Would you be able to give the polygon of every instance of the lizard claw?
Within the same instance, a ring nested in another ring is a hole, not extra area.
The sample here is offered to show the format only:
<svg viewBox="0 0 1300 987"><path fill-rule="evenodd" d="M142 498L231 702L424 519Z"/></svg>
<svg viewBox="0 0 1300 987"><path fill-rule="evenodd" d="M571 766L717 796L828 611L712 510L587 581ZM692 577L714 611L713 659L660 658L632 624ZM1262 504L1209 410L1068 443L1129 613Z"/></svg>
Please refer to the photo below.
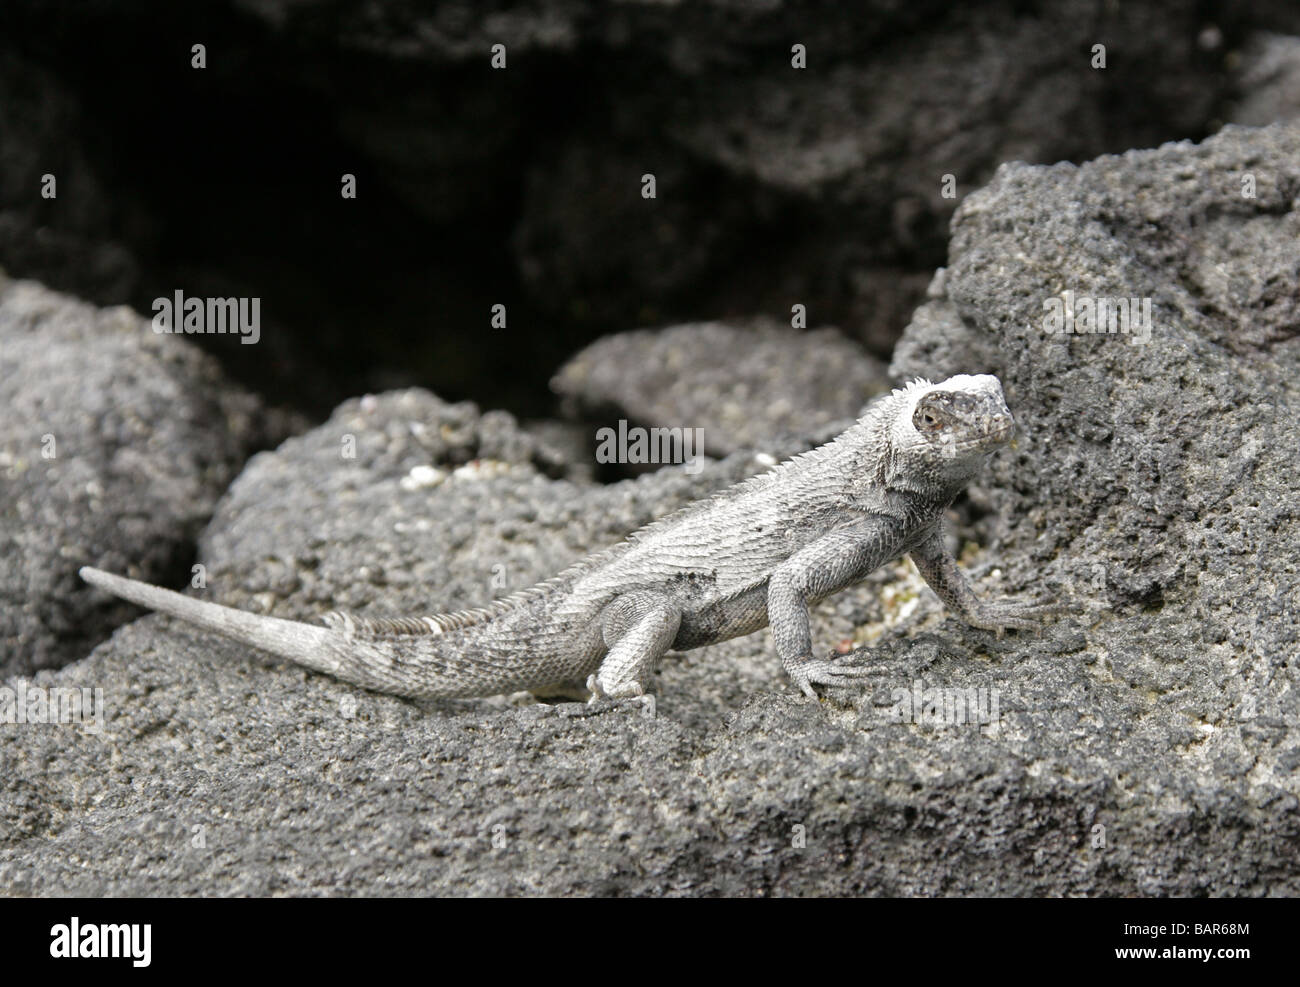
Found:
<svg viewBox="0 0 1300 987"><path fill-rule="evenodd" d="M616 698L592 696L582 707L582 715L591 716L609 712L634 711L649 719L657 719L657 702L654 694L644 693L640 695Z"/></svg>
<svg viewBox="0 0 1300 987"><path fill-rule="evenodd" d="M809 698L816 699L817 695L814 685L833 686L848 685L851 680L872 674L867 666L847 661L843 658L837 660L817 659L809 655L788 667L787 671L794 684Z"/></svg>
<svg viewBox="0 0 1300 987"><path fill-rule="evenodd" d="M644 684L634 679L616 683L611 683L603 681L598 673L589 676L586 683L586 687L590 694L589 702L593 703L602 699L636 699L646 694Z"/></svg>
<svg viewBox="0 0 1300 987"><path fill-rule="evenodd" d="M639 696L622 698L592 697L584 703L563 703L551 708L558 710L558 715L575 718L588 718L610 713L635 712L647 719L657 719L657 702L653 694L646 693Z"/></svg>
<svg viewBox="0 0 1300 987"><path fill-rule="evenodd" d="M1041 633L1043 620L1069 612L1065 605L1053 602L1035 603L1024 603L1012 601L983 604L968 621L971 626L993 631L999 640L1006 630L1033 630Z"/></svg>
<svg viewBox="0 0 1300 987"><path fill-rule="evenodd" d="M639 711L643 716L653 719L657 714L657 705L655 695L646 691L642 683L634 680L626 681L610 688L602 683L599 674L592 674L587 681L587 688L590 694L587 704L588 708L597 711L631 708Z"/></svg>

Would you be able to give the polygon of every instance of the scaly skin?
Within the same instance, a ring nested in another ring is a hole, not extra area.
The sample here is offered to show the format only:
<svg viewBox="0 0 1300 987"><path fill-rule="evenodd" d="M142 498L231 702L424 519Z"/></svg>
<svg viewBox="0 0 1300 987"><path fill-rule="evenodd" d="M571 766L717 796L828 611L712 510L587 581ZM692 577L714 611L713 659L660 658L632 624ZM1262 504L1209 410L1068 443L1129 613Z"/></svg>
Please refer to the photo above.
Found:
<svg viewBox="0 0 1300 987"><path fill-rule="evenodd" d="M522 689L571 688L585 683L593 698L627 699L643 695L656 664L666 651L693 649L770 627L785 670L805 695L816 696L814 686L839 684L866 673L862 666L815 657L807 607L862 579L890 559L909 553L922 575L947 606L974 626L991 629L1028 628L1055 608L979 601L942 543L942 514L993 450L1008 440L1014 427L997 377L960 375L935 385L921 379L875 402L855 425L825 445L647 526L616 546L585 559L544 583L478 610L389 620L328 613L323 627L248 614L86 567L80 571L85 581L141 605L173 615L365 688L415 698L484 696Z"/></svg>

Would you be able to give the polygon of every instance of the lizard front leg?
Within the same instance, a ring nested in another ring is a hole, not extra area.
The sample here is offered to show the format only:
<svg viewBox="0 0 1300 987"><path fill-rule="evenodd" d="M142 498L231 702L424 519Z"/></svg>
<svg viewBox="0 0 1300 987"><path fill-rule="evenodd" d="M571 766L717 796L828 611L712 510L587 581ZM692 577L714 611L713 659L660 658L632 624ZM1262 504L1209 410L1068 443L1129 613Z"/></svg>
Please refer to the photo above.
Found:
<svg viewBox="0 0 1300 987"><path fill-rule="evenodd" d="M967 579L945 547L941 527L936 527L935 531L909 553L918 571L947 607L972 626L997 632L999 638L1005 629L1037 629L1041 618L1059 613L1060 607L1050 604L1028 604L1009 601L986 603L976 596Z"/></svg>
<svg viewBox="0 0 1300 987"><path fill-rule="evenodd" d="M681 619L681 608L666 596L649 592L633 592L622 594L606 606L601 615L603 636L608 650L596 673L589 677L587 684L593 702L601 698L623 699L644 695L648 679L658 661L671 645L677 634Z"/></svg>
<svg viewBox="0 0 1300 987"><path fill-rule="evenodd" d="M869 674L862 666L813 657L809 624L808 605L862 579L900 551L900 524L895 519L879 515L873 515L834 530L800 550L775 569L769 580L767 598L769 625L785 671L805 695L815 699L814 685L842 684L848 679Z"/></svg>

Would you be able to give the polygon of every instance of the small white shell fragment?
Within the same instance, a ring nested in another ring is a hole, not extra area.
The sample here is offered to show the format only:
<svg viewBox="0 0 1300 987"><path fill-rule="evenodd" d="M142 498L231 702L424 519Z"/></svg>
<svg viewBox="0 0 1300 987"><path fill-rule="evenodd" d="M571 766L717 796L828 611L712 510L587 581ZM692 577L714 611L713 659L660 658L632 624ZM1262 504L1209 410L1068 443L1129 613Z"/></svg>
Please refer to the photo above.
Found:
<svg viewBox="0 0 1300 987"><path fill-rule="evenodd" d="M412 468L408 474L399 481L400 488L409 491L435 486L443 481L447 475L445 471L437 468L425 465L421 465Z"/></svg>

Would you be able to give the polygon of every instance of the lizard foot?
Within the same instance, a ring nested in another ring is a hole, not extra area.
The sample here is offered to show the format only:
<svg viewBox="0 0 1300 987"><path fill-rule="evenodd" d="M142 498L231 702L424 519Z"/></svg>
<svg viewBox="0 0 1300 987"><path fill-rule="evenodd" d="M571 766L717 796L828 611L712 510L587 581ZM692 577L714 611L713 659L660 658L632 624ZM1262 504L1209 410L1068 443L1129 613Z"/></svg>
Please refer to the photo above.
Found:
<svg viewBox="0 0 1300 987"><path fill-rule="evenodd" d="M600 674L596 673L589 676L586 682L586 687L590 694L589 702L594 702L601 699L633 699L645 695L645 686L635 678L616 682L602 681Z"/></svg>
<svg viewBox="0 0 1300 987"><path fill-rule="evenodd" d="M794 683L807 697L815 699L817 695L814 685L835 686L848 685L854 679L865 677L872 674L870 669L865 665L840 659L836 660L818 659L808 655L787 668L787 672Z"/></svg>
<svg viewBox="0 0 1300 987"><path fill-rule="evenodd" d="M601 712L631 708L639 710L646 718L656 718L656 699L653 694L646 692L644 684L636 680L625 680L616 684L602 683L599 672L587 678L587 690L591 693L586 707L593 712Z"/></svg>
<svg viewBox="0 0 1300 987"><path fill-rule="evenodd" d="M1026 603L1014 601L981 604L977 611L969 616L967 621L971 626L995 632L999 640L1007 629L1034 630L1041 633L1043 621L1068 612L1068 607L1058 603Z"/></svg>
<svg viewBox="0 0 1300 987"><path fill-rule="evenodd" d="M584 716L598 715L607 712L634 711L647 718L654 719L657 714L657 705L655 695L644 693L639 695L620 698L600 697L593 695L581 709Z"/></svg>

